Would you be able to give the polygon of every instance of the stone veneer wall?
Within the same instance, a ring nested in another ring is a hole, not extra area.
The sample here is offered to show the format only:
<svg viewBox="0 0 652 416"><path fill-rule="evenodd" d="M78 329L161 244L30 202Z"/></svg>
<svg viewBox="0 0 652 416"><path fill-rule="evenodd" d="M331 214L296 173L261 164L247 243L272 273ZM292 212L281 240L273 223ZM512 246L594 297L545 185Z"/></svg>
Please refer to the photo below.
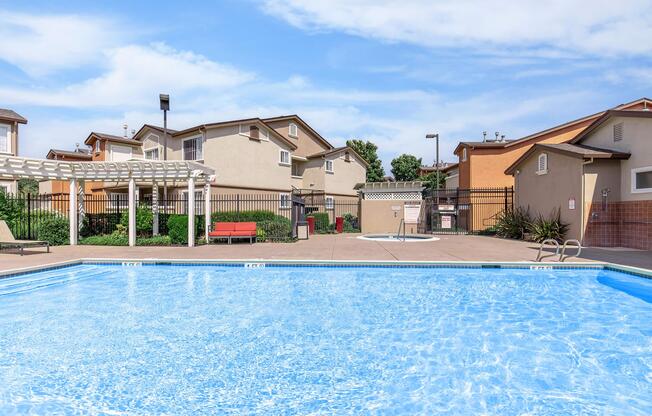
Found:
<svg viewBox="0 0 652 416"><path fill-rule="evenodd" d="M623 247L647 250L652 250L652 200L642 201L612 202L608 204L607 209L603 210L602 203L592 203L589 209L589 219L586 230L584 245L599 247Z"/></svg>

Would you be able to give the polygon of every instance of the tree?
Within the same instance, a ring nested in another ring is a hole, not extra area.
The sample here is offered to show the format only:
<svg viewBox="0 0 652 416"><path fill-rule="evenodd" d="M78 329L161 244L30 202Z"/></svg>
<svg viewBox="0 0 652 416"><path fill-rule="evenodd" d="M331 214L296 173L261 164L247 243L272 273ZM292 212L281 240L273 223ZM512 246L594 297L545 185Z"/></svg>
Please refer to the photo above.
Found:
<svg viewBox="0 0 652 416"><path fill-rule="evenodd" d="M437 172L431 172L427 174L420 177L419 180L423 181L426 188L430 189L434 189L438 188L441 189L446 187L446 174L440 171L439 174L439 179L437 182Z"/></svg>
<svg viewBox="0 0 652 416"><path fill-rule="evenodd" d="M18 193L24 195L29 193L34 195L39 193L39 186L38 182L34 179L26 178L22 178L18 180Z"/></svg>
<svg viewBox="0 0 652 416"><path fill-rule="evenodd" d="M415 156L407 154L402 154L402 155L392 160L391 164L392 168L392 173L396 181L412 181L417 179L420 167L422 162L421 158L416 158Z"/></svg>
<svg viewBox="0 0 652 416"><path fill-rule="evenodd" d="M352 148L356 152L369 164L366 175L366 182L382 182L385 175L385 172L382 166L382 163L377 154L378 147L370 141L366 141L354 139L346 142L347 146Z"/></svg>

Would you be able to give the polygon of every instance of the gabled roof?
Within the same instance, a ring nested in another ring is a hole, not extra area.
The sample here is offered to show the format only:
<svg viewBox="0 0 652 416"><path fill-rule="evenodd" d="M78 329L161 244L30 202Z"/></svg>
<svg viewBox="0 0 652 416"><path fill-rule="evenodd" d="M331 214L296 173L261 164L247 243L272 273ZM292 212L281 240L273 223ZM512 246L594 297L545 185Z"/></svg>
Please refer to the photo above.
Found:
<svg viewBox="0 0 652 416"><path fill-rule="evenodd" d="M135 140L138 140L141 133L145 131L145 130L149 128L150 129L155 130L161 133L164 131L163 127L158 126L149 124L144 124L135 134L134 136L133 136ZM171 135L177 132L177 130L167 128L167 132Z"/></svg>
<svg viewBox="0 0 652 416"><path fill-rule="evenodd" d="M291 115L287 115L269 118L261 119L265 122L270 122L288 120L292 120L296 121L304 128L310 132L322 142L326 146L331 149L335 147L330 143L308 124L296 114Z"/></svg>
<svg viewBox="0 0 652 416"><path fill-rule="evenodd" d="M9 109L1 109L0 107L0 119L13 121L17 122L21 124L26 124L28 120L14 111Z"/></svg>
<svg viewBox="0 0 652 416"><path fill-rule="evenodd" d="M580 143L584 139L591 134L607 121L614 117L629 117L652 118L652 111L648 110L608 110L573 139L568 143Z"/></svg>
<svg viewBox="0 0 652 416"><path fill-rule="evenodd" d="M357 159L368 168L370 166L369 163L352 148L347 146L335 148L320 152L307 156L307 159L312 159L325 157L334 154L343 152L347 152L351 153L356 156Z"/></svg>
<svg viewBox="0 0 652 416"><path fill-rule="evenodd" d="M199 131L211 128L220 127L239 124L248 123L255 123L269 130L276 138L280 140L286 144L293 150L298 147L293 143L277 132L271 127L265 123L262 119L255 117L257 118L252 118L235 120L211 123L203 124L195 126L182 130L176 132L171 136L178 136L196 131Z"/></svg>
<svg viewBox="0 0 652 416"><path fill-rule="evenodd" d="M456 163L445 163L442 167L440 163L439 171L443 173L447 172L458 167L459 163L455 162ZM434 172L438 169L434 166L422 166L418 169L423 172Z"/></svg>
<svg viewBox="0 0 652 416"><path fill-rule="evenodd" d="M55 159L56 156L72 157L80 159L88 160L92 159L92 155L90 154L89 150L85 149L78 149L73 151L56 149L50 149L46 157L48 159Z"/></svg>
<svg viewBox="0 0 652 416"><path fill-rule="evenodd" d="M126 144L140 146L142 145L142 142L132 139L126 137L113 135L104 133L95 132L91 132L87 138L84 142L85 144L90 145L96 140L99 139Z"/></svg>
<svg viewBox="0 0 652 416"><path fill-rule="evenodd" d="M628 153L593 147L568 143L556 144L541 144L539 143L534 145L510 166L505 170L505 174L509 175L513 175L519 165L530 157L534 153L539 150L551 151L573 157L587 159L616 159L620 160L624 159L628 159L631 155Z"/></svg>
<svg viewBox="0 0 652 416"><path fill-rule="evenodd" d="M641 104L648 106L652 109L652 100L648 98L644 97L627 103L621 104L609 110L602 111L591 115L579 118L541 131L521 138L516 140L507 140L503 142L482 142L466 141L460 142L453 152L457 154L461 146L467 146L473 148L508 148L537 138L547 134L567 128L580 123L597 119L603 115L608 111L616 110L633 111L640 111L638 110L626 110L626 108Z"/></svg>

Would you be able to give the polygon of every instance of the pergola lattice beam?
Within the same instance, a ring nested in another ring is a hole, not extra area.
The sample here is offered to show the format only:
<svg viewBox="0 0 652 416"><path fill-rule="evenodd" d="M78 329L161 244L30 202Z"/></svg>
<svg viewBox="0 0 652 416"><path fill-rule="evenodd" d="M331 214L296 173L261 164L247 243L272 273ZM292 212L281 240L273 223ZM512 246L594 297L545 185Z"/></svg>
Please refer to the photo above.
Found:
<svg viewBox="0 0 652 416"><path fill-rule="evenodd" d="M27 177L39 180L70 180L74 179L89 181L126 181L130 179L145 180L179 180L202 177L210 177L215 174L214 170L197 162L189 161L166 161L132 160L121 162L78 162L28 158L9 156L0 156L0 178L14 180Z"/></svg>

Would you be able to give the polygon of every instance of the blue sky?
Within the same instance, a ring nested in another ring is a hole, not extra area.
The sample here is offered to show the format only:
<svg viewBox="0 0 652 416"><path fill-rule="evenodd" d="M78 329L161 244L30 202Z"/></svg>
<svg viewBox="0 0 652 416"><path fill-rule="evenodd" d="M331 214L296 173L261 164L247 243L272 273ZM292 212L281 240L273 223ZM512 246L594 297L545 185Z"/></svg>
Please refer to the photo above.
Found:
<svg viewBox="0 0 652 416"><path fill-rule="evenodd" d="M15 109L30 120L21 135L21 155L43 157L49 148L72 148L93 130L121 135L123 122L136 130L144 123L160 124L158 92L169 92L172 100L171 128L183 128L194 124L247 117L297 113L336 145L352 137L376 141L385 165L399 153L412 153L432 163L435 146L424 139L426 132L439 132L442 138L442 159L453 160L452 150L460 139L479 140L483 131L498 131L513 139L644 96L651 96L652 78L652 1L514 1L328 0L253 0L204 2L188 0L183 2L0 1L0 107Z"/></svg>

